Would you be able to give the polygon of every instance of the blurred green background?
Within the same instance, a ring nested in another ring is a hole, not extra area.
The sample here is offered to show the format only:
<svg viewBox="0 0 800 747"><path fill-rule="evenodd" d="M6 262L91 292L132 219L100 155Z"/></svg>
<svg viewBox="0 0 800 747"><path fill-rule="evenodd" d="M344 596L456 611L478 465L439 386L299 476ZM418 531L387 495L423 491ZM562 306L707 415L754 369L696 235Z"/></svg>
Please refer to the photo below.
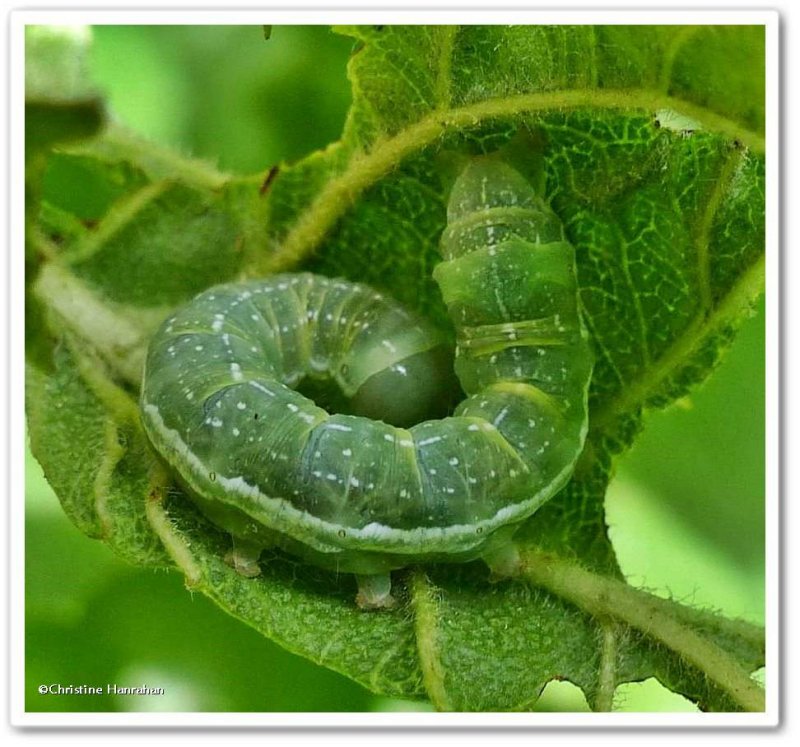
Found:
<svg viewBox="0 0 800 747"><path fill-rule="evenodd" d="M425 709L425 705L377 697L347 679L282 650L220 610L201 595L187 593L178 574L137 569L116 558L103 544L84 537L66 518L34 459L28 454L26 540L26 706L29 711L201 710L216 711L349 711ZM632 583L697 606L708 607L757 623L764 622L764 302L747 321L720 369L703 387L667 411L651 414L634 449L621 460L607 500L609 530L624 572ZM267 42L260 27L214 26L95 26L90 67L117 120L153 140L210 161L227 171L261 172L280 160L294 160L339 138L351 97L344 69L353 43L321 26L275 27ZM615 701L621 710L692 711L695 706L652 681L620 687ZM149 685L165 687L165 697L41 696L35 688L48 683ZM568 683L550 683L540 701L539 710L588 710L582 693Z"/></svg>

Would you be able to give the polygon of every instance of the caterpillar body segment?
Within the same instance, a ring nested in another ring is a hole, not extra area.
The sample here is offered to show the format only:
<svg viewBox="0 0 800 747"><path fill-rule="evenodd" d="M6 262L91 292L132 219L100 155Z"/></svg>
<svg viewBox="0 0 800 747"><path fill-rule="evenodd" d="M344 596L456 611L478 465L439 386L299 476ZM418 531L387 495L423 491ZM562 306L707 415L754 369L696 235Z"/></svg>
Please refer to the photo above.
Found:
<svg viewBox="0 0 800 747"><path fill-rule="evenodd" d="M509 543L516 525L562 488L571 475L586 434L591 355L579 315L574 250L565 239L560 222L519 173L500 161L483 158L471 160L453 185L441 247L442 261L433 271L456 330L455 366L444 334L369 286L303 273L211 288L167 320L150 343L141 397L142 416L147 435L204 513L237 539L232 561L252 574L254 547L277 545L313 564L358 575L362 607L390 605L389 571L417 562L458 562L484 557L498 567L509 567ZM330 413L299 391L308 381L329 381L341 392L349 412ZM424 421L450 398L453 367L466 397L449 417Z"/></svg>

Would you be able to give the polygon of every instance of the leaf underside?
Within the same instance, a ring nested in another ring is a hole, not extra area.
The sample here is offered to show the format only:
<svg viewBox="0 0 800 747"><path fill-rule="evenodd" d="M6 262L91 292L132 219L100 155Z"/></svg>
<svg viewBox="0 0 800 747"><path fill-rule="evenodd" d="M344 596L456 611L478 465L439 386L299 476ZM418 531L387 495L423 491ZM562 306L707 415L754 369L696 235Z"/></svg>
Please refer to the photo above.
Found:
<svg viewBox="0 0 800 747"><path fill-rule="evenodd" d="M264 175L232 177L158 149L110 126L99 136L75 145L76 131L52 132L30 160L28 209L27 400L31 446L67 513L79 528L137 564L180 567L192 588L202 589L224 609L287 648L388 695L432 700L442 710L516 710L530 708L548 681L562 678L580 685L593 708L609 707L615 685L653 676L710 711L748 708L725 672L707 670L653 632L589 612L551 590L517 580L491 584L481 564L406 569L395 577L401 605L392 612L364 613L353 604L355 583L276 553L262 558L260 578L243 579L222 561L230 540L207 522L169 481L143 438L136 409L138 376L149 334L168 312L211 284L288 269L304 269L374 284L449 329L432 273L444 220L443 153L493 151L523 134L533 154L526 174L543 189L576 249L582 308L597 358L590 396L590 432L584 454L570 485L522 526L517 538L531 552L552 553L604 579L621 579L604 521L603 501L616 456L630 446L639 429L643 408L666 406L708 376L764 283L764 31L762 27L381 27L340 28L357 41L348 69L354 100L340 142L280 170L264 189ZM671 618L700 636L746 674L763 665L764 635L750 626L666 602ZM48 102L38 92L31 118ZM78 181L84 186L80 196L62 186Z"/></svg>

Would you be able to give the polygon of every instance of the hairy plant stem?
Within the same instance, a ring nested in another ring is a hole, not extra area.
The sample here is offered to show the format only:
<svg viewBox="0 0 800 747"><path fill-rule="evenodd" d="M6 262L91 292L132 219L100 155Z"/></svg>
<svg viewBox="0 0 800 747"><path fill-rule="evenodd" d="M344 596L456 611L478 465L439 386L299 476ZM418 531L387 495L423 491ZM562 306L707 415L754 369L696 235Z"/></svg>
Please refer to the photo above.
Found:
<svg viewBox="0 0 800 747"><path fill-rule="evenodd" d="M423 675L423 683L433 705L440 711L449 711L453 708L444 685L445 673L439 655L439 648L437 640L438 614L436 596L436 587L431 584L423 570L419 569L412 573L410 580L410 588L415 616L415 627L418 653Z"/></svg>
<svg viewBox="0 0 800 747"><path fill-rule="evenodd" d="M201 587L203 580L203 571L194 559L189 546L175 531L169 516L164 506L164 494L171 482L170 478L161 465L154 461L151 465L149 487L149 491L145 501L145 512L150 525L162 542L168 554L183 572L185 585L190 589Z"/></svg>
<svg viewBox="0 0 800 747"><path fill-rule="evenodd" d="M670 611L664 601L617 580L590 572L574 561L564 559L552 554L524 548L521 552L522 574L528 581L549 591L573 604L585 612L601 620L622 622L669 647L677 653L688 663L701 671L721 688L738 705L745 711L760 712L765 711L765 692L726 651L694 631L681 620L680 616Z"/></svg>
<svg viewBox="0 0 800 747"><path fill-rule="evenodd" d="M593 701L593 711L610 712L613 708L613 698L616 687L616 668L618 641L618 627L616 623L610 622L604 622L601 626L600 661L597 693Z"/></svg>

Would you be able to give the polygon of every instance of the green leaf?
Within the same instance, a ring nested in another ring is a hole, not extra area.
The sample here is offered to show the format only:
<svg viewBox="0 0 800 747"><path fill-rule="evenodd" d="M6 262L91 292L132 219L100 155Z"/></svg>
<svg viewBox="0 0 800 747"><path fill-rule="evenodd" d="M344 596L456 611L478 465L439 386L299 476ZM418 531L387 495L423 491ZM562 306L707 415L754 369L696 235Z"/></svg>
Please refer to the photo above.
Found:
<svg viewBox="0 0 800 747"><path fill-rule="evenodd" d="M39 224L57 241L33 289L48 331L36 328L37 353L31 361L28 408L33 449L73 522L137 563L180 566L190 587L200 589L230 613L290 649L388 695L430 699L441 710L529 709L550 679L568 679L581 686L594 709L609 708L616 685L653 676L708 710L763 710L763 694L747 674L764 663L763 631L644 594L623 583L605 527L603 500L616 457L634 442L644 407L666 406L708 376L764 283L764 31L762 27L379 27L342 28L357 42L348 70L355 96L341 141L292 165L283 165L269 177L230 177L114 130L90 144L49 158ZM202 288L232 278L298 267L379 286L448 329L444 308L431 275L445 218L446 183L442 164L448 153L519 146L520 139L529 148L521 168L542 187L576 248L583 311L596 353L588 445L570 484L520 529L526 578L492 585L480 564L410 569L397 575L401 608L372 615L354 607L354 581L304 566L284 555L266 558L258 579L243 579L223 562L229 539L206 522L160 469L139 428L135 403L144 348L157 320ZM65 199L57 186L81 173L90 187L85 199Z"/></svg>
<svg viewBox="0 0 800 747"><path fill-rule="evenodd" d="M27 406L32 449L68 515L78 527L92 537L102 538L124 557L137 564L169 566L169 558L149 525L141 498L149 489L151 456L139 432L135 409L108 411L115 401L126 402L125 395L116 391L114 385L104 379L103 365L77 343L66 337L53 356L54 369L47 378L35 369L29 369ZM92 380L100 396L87 385L86 379Z"/></svg>
<svg viewBox="0 0 800 747"><path fill-rule="evenodd" d="M90 228L105 215L115 201L147 184L148 179L141 169L126 161L106 163L85 155L60 151L54 153L48 160L44 176L43 190L48 196L48 202L42 206L67 217L76 218L84 223L86 228ZM77 183L81 187L78 191L72 187Z"/></svg>

